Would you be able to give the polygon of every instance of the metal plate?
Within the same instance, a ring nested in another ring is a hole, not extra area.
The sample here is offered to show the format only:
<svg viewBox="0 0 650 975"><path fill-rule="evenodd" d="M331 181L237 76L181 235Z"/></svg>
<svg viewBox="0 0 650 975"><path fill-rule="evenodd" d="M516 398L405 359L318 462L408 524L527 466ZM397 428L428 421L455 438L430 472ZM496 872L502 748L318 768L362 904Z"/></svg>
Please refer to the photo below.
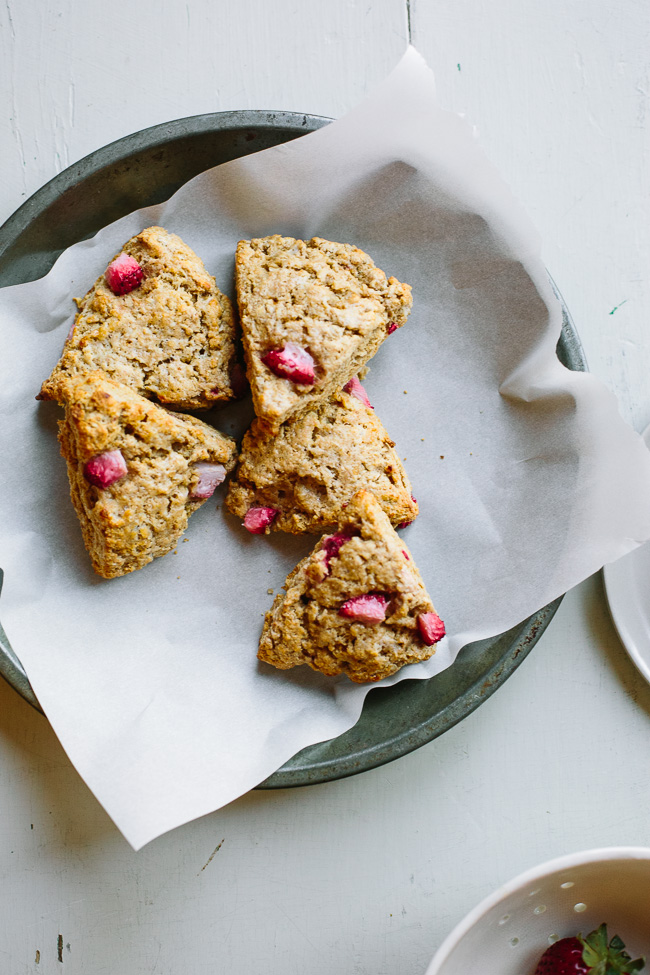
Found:
<svg viewBox="0 0 650 975"><path fill-rule="evenodd" d="M287 112L246 111L201 115L151 127L98 150L62 172L30 198L0 229L0 287L34 280L48 272L58 255L71 244L94 235L99 229L136 209L166 200L185 182L210 167L292 139L326 125L330 119ZM368 693L360 721L341 737L303 749L259 787L274 788L312 784L348 776L393 760L436 738L474 710L510 676L537 641L561 603L561 597L507 633L465 647L452 667L428 681L404 681L387 689L377 688ZM34 708L40 708L24 670L0 626L0 673ZM587 369L581 345L563 301L563 325L557 356L569 369Z"/></svg>

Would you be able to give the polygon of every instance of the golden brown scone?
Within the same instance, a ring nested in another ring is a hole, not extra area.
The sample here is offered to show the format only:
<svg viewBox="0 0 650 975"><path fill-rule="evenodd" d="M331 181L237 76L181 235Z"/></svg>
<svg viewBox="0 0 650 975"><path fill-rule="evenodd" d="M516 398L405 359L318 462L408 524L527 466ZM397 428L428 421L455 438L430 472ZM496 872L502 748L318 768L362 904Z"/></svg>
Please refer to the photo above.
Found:
<svg viewBox="0 0 650 975"><path fill-rule="evenodd" d="M247 369L256 415L274 431L289 417L344 386L376 352L388 334L405 323L412 304L411 287L385 275L364 252L351 245L314 238L307 242L277 235L238 243L236 259L236 285Z"/></svg>
<svg viewBox="0 0 650 975"><path fill-rule="evenodd" d="M63 377L51 391L65 408L65 419L59 423L61 451L67 463L72 500L81 524L84 541L95 570L106 578L120 576L139 568L172 549L187 526L189 515L201 505L236 463L236 445L233 441L196 417L175 414L147 400L123 384L113 382L98 371L79 376Z"/></svg>
<svg viewBox="0 0 650 975"><path fill-rule="evenodd" d="M313 408L291 416L274 435L256 418L244 437L237 469L229 484L226 505L236 515L244 519L250 508L265 507L278 512L267 529L298 533L311 532L318 533L335 528L345 504L355 492L363 488L371 490L394 525L415 520L418 510L408 478L391 440L376 414L356 396L339 390ZM360 396L364 389L356 380L355 388Z"/></svg>
<svg viewBox="0 0 650 975"><path fill-rule="evenodd" d="M39 399L55 399L54 388L61 378L101 369L110 379L124 383L148 398L155 398L168 405L186 409L202 409L233 398L230 372L235 363L235 324L231 302L219 290L197 255L177 236L159 227L150 227L128 241L117 259L117 271L113 261L83 299L78 300L79 311L59 362L50 377L43 385ZM128 264L134 261L142 268L129 280ZM126 293L113 293L109 281L117 291L131 287Z"/></svg>
<svg viewBox="0 0 650 975"><path fill-rule="evenodd" d="M284 593L279 593L266 616L257 657L282 670L303 664L328 675L345 674L356 683L377 681L392 674L405 665L426 659L435 652L435 646L445 632L408 549L395 532L375 497L369 491L360 491L354 496L340 520L337 533L323 538L311 554L300 562L286 580Z"/></svg>

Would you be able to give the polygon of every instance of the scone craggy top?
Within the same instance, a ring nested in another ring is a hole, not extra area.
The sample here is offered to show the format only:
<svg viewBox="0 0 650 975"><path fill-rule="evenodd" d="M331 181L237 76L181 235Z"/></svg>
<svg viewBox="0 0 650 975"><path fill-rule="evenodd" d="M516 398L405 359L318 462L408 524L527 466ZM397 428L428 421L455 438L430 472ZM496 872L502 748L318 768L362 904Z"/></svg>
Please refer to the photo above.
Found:
<svg viewBox="0 0 650 975"><path fill-rule="evenodd" d="M206 484L206 469L213 474L218 465L223 466L223 475L235 465L236 443L195 417L174 414L152 403L122 384L109 380L100 372L64 378L56 386L56 397L65 407L65 419L59 423L61 448L67 463L72 500L81 524L84 540L97 572L108 579L137 569L171 549L187 526L188 517L211 492ZM117 476L98 477L95 468L98 457L121 461Z"/></svg>
<svg viewBox="0 0 650 975"><path fill-rule="evenodd" d="M52 384L61 374L73 375L98 369L114 380L125 383L144 395L181 408L198 409L233 398L230 374L234 361L235 320L229 299L221 293L199 258L179 237L158 227L150 227L128 241L120 254L134 259L142 270L142 281L125 294L114 294L103 273L83 299L78 300L79 310L59 363L41 390L41 398L54 399Z"/></svg>
<svg viewBox="0 0 650 975"><path fill-rule="evenodd" d="M256 419L243 439L239 465L229 487L226 503L232 512L243 519L251 507L271 507L279 512L270 524L269 529L298 533L331 530L336 526L343 506L358 489L367 488L373 492L394 525L413 520L417 514L417 504L412 500L410 483L393 443L376 414L357 397L339 390L313 408L290 417L275 435Z"/></svg>
<svg viewBox="0 0 650 975"><path fill-rule="evenodd" d="M385 275L364 252L354 246L313 238L308 242L277 235L238 243L236 259L236 282L248 374L257 416L274 430L289 416L346 384L375 353L393 326L399 327L405 323L412 303L410 286ZM286 348L289 361L297 346L313 361L314 382L295 382L273 369L272 353L283 354Z"/></svg>
<svg viewBox="0 0 650 975"><path fill-rule="evenodd" d="M406 664L427 659L436 649L423 640L418 623L419 617L436 612L410 553L394 530L374 496L369 491L359 491L352 500L341 517L335 545L326 537L290 574L285 585L286 592L278 595L266 616L258 657L282 669L304 664L329 675L345 674L355 682L373 682L388 676Z"/></svg>

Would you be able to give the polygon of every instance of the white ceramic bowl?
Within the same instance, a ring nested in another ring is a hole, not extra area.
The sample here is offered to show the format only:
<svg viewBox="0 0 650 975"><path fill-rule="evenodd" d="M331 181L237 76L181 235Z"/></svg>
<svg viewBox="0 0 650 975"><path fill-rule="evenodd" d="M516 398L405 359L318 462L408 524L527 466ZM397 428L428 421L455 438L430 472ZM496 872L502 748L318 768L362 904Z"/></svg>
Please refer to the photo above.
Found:
<svg viewBox="0 0 650 975"><path fill-rule="evenodd" d="M521 875L497 890L467 915L440 946L425 975L532 975L540 956L552 941L581 932L587 934L605 920L610 935L619 934L633 958L645 955L647 969L650 975L650 848L607 848L573 854L548 862Z"/></svg>

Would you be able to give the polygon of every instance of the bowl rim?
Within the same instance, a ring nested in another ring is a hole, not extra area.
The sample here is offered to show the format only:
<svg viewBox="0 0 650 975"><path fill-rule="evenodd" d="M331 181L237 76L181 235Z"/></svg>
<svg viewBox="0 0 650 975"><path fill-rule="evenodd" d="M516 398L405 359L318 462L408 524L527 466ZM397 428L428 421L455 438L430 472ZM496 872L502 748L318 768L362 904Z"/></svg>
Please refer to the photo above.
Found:
<svg viewBox="0 0 650 975"><path fill-rule="evenodd" d="M453 950L459 945L462 939L488 912L522 888L556 872L598 862L643 860L650 862L650 847L632 846L615 846L589 849L561 856L544 862L525 871L503 884L486 897L465 916L453 929L440 945L426 970L425 975L438 975L441 965L449 959Z"/></svg>

